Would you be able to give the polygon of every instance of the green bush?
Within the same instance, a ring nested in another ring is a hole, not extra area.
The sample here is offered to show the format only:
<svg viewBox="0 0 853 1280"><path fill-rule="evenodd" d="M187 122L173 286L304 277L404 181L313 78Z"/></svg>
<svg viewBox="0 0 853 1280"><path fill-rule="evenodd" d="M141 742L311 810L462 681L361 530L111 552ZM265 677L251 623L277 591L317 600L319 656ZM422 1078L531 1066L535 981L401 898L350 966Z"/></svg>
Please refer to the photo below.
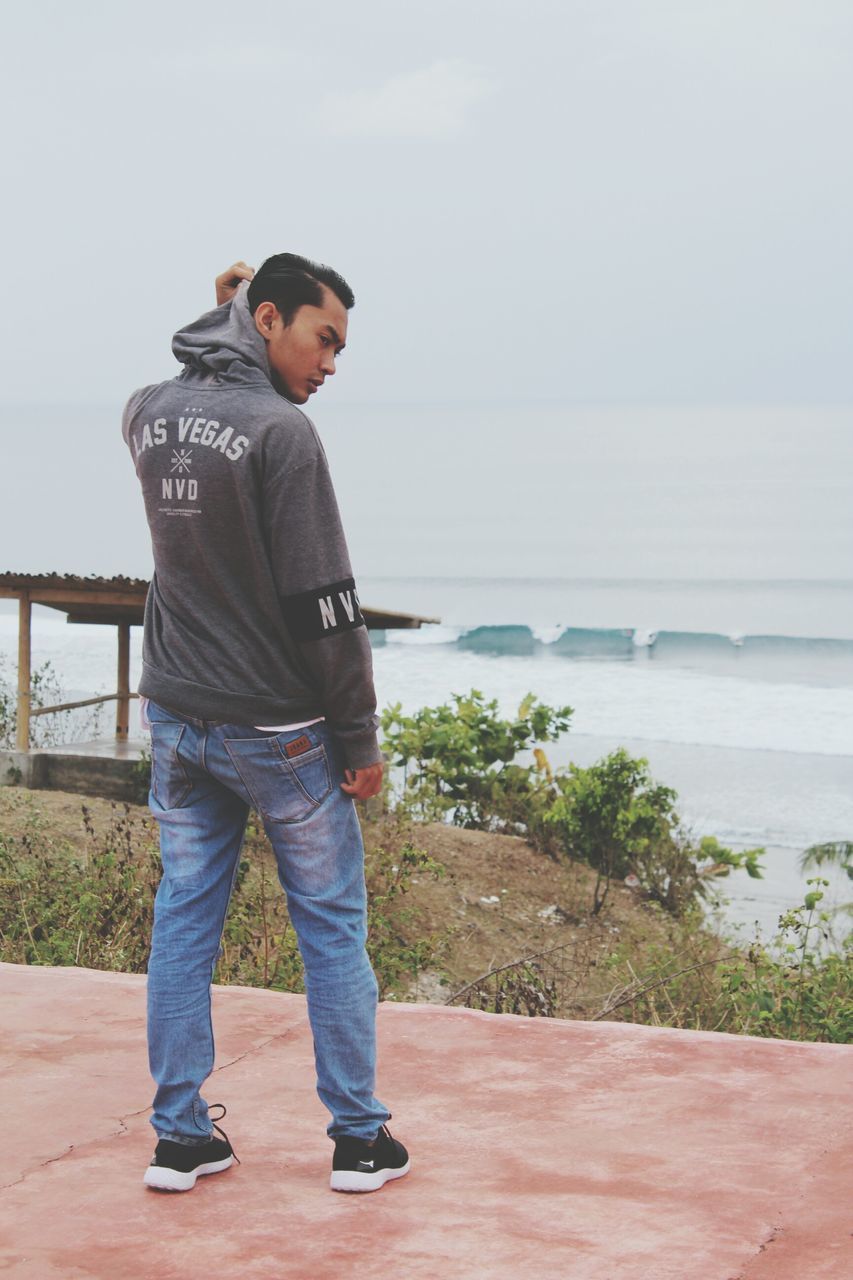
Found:
<svg viewBox="0 0 853 1280"><path fill-rule="evenodd" d="M752 877L761 877L758 857L765 851L760 848L738 853L721 845L715 837L704 837L695 845L682 827L675 809L676 791L653 782L645 757L633 758L621 748L586 769L573 764L555 778L556 794L545 815L545 822L558 831L567 856L586 861L597 873L593 896L593 914L597 915L605 902L611 881L633 876L648 896L673 914L683 914L693 902L708 895L710 876L726 875L733 867L743 867Z"/></svg>
<svg viewBox="0 0 853 1280"><path fill-rule="evenodd" d="M524 699L514 720L499 718L497 700L486 702L482 693L473 689L469 695L452 695L453 703L423 709L404 717L400 704L387 707L381 717L385 748L392 753L395 765L403 770L403 791L397 800L402 810L420 821L449 821L460 827L493 830L528 829L539 799L544 799L541 764L522 766L516 763L516 756L542 742L554 741L570 727L571 707L550 708L530 694Z"/></svg>
<svg viewBox="0 0 853 1280"><path fill-rule="evenodd" d="M538 847L587 863L597 871L592 908L595 916L602 910L612 879L633 876L648 896L673 914L684 913L692 903L708 895L712 879L740 866L757 878L761 873L757 859L764 849L733 852L708 835L695 843L683 829L675 809L676 792L651 780L647 761L619 749L586 769L571 763L566 770L552 771L539 743L554 741L569 728L572 707L551 708L528 694L513 721L499 718L497 700L486 701L482 693L474 689L465 697L454 693L452 702L404 716L398 703L381 715L386 744L403 776L403 788L396 801L403 812L422 821L447 820L462 827L522 834ZM522 766L516 757L532 751L533 762Z"/></svg>
<svg viewBox="0 0 853 1280"><path fill-rule="evenodd" d="M563 848L569 857L585 861L597 871L592 914L598 914L605 901L612 877L623 879L638 867L641 859L654 863L649 850L660 848L669 839L673 821L676 793L669 788L653 785L644 760L634 759L621 748L596 765L586 768L571 764L567 773L555 777L556 792L545 816L545 822L559 831Z"/></svg>

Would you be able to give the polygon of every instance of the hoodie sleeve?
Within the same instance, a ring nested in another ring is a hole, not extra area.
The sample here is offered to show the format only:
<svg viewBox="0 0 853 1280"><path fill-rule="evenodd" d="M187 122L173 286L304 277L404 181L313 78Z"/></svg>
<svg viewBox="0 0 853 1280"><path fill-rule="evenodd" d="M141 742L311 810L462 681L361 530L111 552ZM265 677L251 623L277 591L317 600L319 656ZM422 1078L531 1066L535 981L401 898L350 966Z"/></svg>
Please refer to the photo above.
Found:
<svg viewBox="0 0 853 1280"><path fill-rule="evenodd" d="M380 760L371 649L354 582L340 516L325 454L311 425L316 446L312 457L295 467L282 457L268 456L264 468L264 520L272 566L284 621L321 693L327 723L341 743L349 768L363 768Z"/></svg>

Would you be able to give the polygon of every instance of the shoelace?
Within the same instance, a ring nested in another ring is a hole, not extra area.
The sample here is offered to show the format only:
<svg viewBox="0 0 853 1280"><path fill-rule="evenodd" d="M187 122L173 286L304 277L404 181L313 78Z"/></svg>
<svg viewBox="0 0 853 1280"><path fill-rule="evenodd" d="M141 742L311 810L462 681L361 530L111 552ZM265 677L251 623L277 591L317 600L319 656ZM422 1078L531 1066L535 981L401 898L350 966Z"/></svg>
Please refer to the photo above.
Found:
<svg viewBox="0 0 853 1280"><path fill-rule="evenodd" d="M208 1109L208 1117L211 1121L212 1127L228 1144L234 1159L238 1165L241 1163L227 1135L214 1120ZM221 1112L217 1115L216 1120L222 1120L228 1112L224 1104L212 1104L213 1107L221 1108Z"/></svg>

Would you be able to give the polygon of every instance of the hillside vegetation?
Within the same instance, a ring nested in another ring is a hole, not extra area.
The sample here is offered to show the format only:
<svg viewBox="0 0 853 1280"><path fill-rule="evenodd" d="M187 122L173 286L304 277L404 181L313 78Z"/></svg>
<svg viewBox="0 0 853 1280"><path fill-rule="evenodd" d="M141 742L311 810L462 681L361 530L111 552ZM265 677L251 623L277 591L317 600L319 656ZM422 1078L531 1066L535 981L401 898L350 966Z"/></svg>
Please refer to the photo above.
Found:
<svg viewBox="0 0 853 1280"><path fill-rule="evenodd" d="M850 973L840 960L827 966L796 952L774 961L762 947L731 947L703 925L697 912L675 917L640 889L616 884L598 914L589 910L597 873L582 863L556 860L535 849L523 837L413 821L393 813L364 822L370 902L370 951L384 998L447 1002L531 1015L632 1020L661 1025L835 1040L850 1039ZM66 794L5 788L0 799L0 959L14 963L67 964L140 973L146 968L154 894L160 874L156 827L145 808ZM301 991L302 968L270 848L261 830L251 825L225 933L216 981Z"/></svg>

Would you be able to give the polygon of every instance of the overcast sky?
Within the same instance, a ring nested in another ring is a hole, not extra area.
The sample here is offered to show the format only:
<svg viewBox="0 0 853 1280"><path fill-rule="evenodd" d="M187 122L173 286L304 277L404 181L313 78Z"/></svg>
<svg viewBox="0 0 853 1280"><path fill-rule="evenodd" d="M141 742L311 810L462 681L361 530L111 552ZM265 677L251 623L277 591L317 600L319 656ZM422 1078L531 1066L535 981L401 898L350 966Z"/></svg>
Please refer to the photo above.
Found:
<svg viewBox="0 0 853 1280"><path fill-rule="evenodd" d="M117 427L130 390L175 374L170 335L213 304L213 276L239 256L256 265L270 253L292 249L331 263L350 279L357 300L339 373L310 406L328 449L357 573L676 574L719 575L849 577L851 558L850 450L853 446L853 0L368 0L297 4L293 0L45 2L1 6L5 297L0 417L0 569L150 573L150 550L138 485ZM520 492L535 521L524 536L508 518ZM626 481L616 493L613 457Z"/></svg>
<svg viewBox="0 0 853 1280"><path fill-rule="evenodd" d="M132 388L175 372L168 345L174 329L210 305L213 275L238 256L256 264L272 251L296 250L329 262L347 275L357 295L348 348L328 398L337 402L556 399L587 402L846 403L853 401L853 172L849 161L853 103L853 3L842 0L458 0L293 3L289 0L32 3L2 6L5 270L3 400L121 403Z"/></svg>

